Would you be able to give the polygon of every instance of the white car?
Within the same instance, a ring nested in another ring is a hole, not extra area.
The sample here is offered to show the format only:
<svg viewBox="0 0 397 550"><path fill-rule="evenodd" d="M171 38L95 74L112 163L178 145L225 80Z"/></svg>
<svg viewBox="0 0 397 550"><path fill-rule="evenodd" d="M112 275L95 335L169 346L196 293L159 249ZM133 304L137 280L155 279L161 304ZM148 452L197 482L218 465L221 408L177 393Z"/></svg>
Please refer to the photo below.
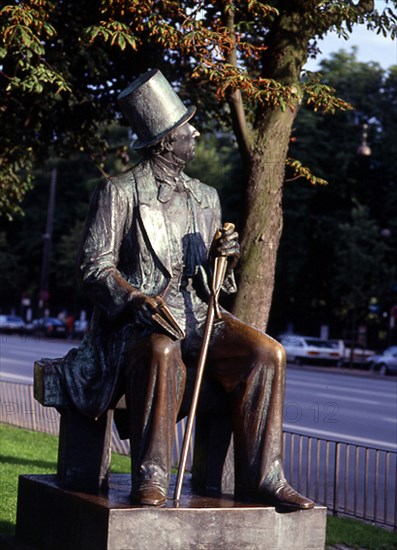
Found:
<svg viewBox="0 0 397 550"><path fill-rule="evenodd" d="M371 357L375 355L375 351L367 349L361 346L357 342L352 349L352 341L344 341L345 346L344 355L344 363L348 364L352 364L356 366L363 366Z"/></svg>
<svg viewBox="0 0 397 550"><path fill-rule="evenodd" d="M287 362L293 362L298 365L315 362L333 364L340 366L342 365L344 353L344 345L342 340L329 340L313 337L308 337L289 334L279 336L278 340L285 347L287 355Z"/></svg>

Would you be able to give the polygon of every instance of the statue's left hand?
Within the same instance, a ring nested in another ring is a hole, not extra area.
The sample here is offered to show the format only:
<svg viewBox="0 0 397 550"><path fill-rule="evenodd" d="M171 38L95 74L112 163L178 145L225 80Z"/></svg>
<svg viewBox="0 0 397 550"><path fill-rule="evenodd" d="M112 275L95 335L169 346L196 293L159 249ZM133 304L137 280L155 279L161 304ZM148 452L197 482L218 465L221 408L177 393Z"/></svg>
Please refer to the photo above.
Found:
<svg viewBox="0 0 397 550"><path fill-rule="evenodd" d="M239 260L240 254L239 235L235 230L235 226L230 223L225 223L221 231L218 232L214 239L212 246L212 257L223 256L229 258L228 266L228 270L233 269Z"/></svg>

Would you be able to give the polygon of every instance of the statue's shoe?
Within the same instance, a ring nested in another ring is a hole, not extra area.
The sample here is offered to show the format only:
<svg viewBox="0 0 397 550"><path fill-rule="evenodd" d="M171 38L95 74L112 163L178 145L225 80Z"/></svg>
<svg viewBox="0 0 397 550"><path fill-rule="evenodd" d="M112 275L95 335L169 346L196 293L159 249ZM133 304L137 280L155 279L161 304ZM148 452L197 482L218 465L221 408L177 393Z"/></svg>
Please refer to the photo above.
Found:
<svg viewBox="0 0 397 550"><path fill-rule="evenodd" d="M247 501L258 502L280 508L292 510L305 510L313 508L315 504L312 500L300 494L286 482L283 482L276 485L274 489L259 490L259 491L248 493L240 492L236 495L238 498L242 498Z"/></svg>
<svg viewBox="0 0 397 550"><path fill-rule="evenodd" d="M137 504L149 506L161 506L165 504L166 500L166 496L161 488L157 485L152 485L144 484L146 485L135 490L131 494L131 501Z"/></svg>

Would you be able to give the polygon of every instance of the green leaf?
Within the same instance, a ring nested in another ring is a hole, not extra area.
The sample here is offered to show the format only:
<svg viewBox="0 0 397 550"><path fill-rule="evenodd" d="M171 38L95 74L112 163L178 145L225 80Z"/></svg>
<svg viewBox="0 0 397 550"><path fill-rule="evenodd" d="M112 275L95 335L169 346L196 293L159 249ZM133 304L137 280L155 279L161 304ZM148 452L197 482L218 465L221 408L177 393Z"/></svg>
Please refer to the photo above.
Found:
<svg viewBox="0 0 397 550"><path fill-rule="evenodd" d="M123 50L124 50L126 46L126 41L122 33L119 33L117 42L122 51Z"/></svg>

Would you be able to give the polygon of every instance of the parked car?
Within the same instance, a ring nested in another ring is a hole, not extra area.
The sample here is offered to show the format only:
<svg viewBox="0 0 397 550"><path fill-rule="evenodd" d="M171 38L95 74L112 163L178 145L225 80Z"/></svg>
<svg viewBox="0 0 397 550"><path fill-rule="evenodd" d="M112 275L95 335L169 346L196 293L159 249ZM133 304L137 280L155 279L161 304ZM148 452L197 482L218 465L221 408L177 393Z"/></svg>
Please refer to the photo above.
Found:
<svg viewBox="0 0 397 550"><path fill-rule="evenodd" d="M374 355L368 359L367 364L370 369L375 371L379 371L380 375L393 374L397 374L397 346L391 346L387 348L381 353Z"/></svg>
<svg viewBox="0 0 397 550"><path fill-rule="evenodd" d="M356 342L352 349L352 341L344 341L345 348L344 349L344 363L348 364L351 363L355 366L366 366L368 360L374 355L375 355L375 351L367 349L361 346Z"/></svg>
<svg viewBox="0 0 397 550"><path fill-rule="evenodd" d="M68 329L66 323L65 323L59 319L51 317L44 317L39 319L33 320L30 327L29 327L32 333L38 335L42 335L46 337L55 337L66 338L68 335Z"/></svg>
<svg viewBox="0 0 397 550"><path fill-rule="evenodd" d="M339 340L332 340L288 334L279 336L278 340L285 347L287 355L287 361L300 365L315 362L333 364L341 366L344 354L344 348L343 341Z"/></svg>
<svg viewBox="0 0 397 550"><path fill-rule="evenodd" d="M0 315L0 332L6 333L10 333L23 334L26 329L25 323L21 317L14 315Z"/></svg>

